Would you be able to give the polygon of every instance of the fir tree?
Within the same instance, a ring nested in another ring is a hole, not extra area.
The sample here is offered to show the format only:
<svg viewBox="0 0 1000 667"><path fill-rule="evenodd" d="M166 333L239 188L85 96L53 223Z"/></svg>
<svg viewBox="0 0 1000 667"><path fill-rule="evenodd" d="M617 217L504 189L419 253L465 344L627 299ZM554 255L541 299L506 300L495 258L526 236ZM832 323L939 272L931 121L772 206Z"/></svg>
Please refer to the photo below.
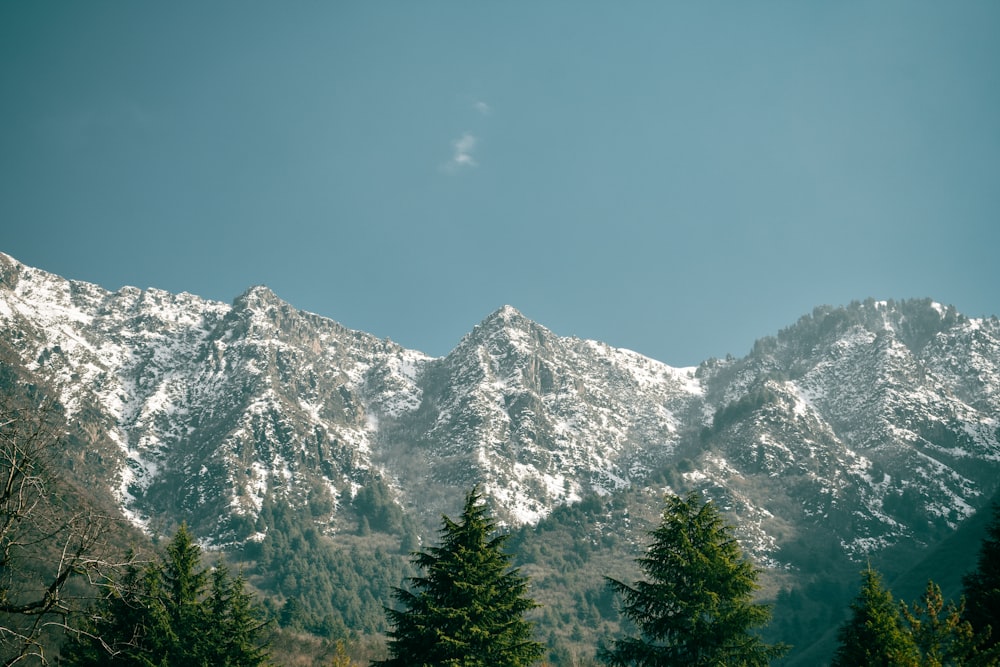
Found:
<svg viewBox="0 0 1000 667"><path fill-rule="evenodd" d="M489 515L476 488L467 496L459 522L443 517L440 545L414 554L412 560L426 575L410 578L411 590L396 589L395 597L403 609L386 609L392 628L390 632L389 659L375 664L393 667L424 665L460 667L518 667L536 662L543 655L543 645L531 639L533 627L522 616L538 605L527 597L527 579L511 566L512 557L501 550L508 536L496 534L496 523Z"/></svg>
<svg viewBox="0 0 1000 667"><path fill-rule="evenodd" d="M981 543L976 570L963 577L963 582L966 605L964 618L969 621L976 631L988 635L987 644L995 647L1000 641L1000 504L994 504L993 514L985 537Z"/></svg>
<svg viewBox="0 0 1000 667"><path fill-rule="evenodd" d="M88 621L63 649L59 664L74 667L144 667L156 664L153 657L164 650L158 640L169 635L169 621L158 599L148 594L159 590L159 570L152 565L142 569L134 565L128 568L121 580L107 588L107 594L98 606L88 617Z"/></svg>
<svg viewBox="0 0 1000 667"><path fill-rule="evenodd" d="M169 664L181 664L177 661L183 656L201 661L206 648L201 641L208 626L208 613L201 600L206 589L208 572L200 569L200 550L186 525L182 523L166 550L166 555L161 567L163 590L159 597L169 618L169 634L165 638L164 654L169 658Z"/></svg>
<svg viewBox="0 0 1000 667"><path fill-rule="evenodd" d="M163 557L142 570L132 567L119 584L109 588L109 593L93 611L89 628L75 637L63 649L60 663L74 667L145 667L182 665L230 667L253 667L266 664L267 653L262 641L260 613L240 576L233 580L222 562L211 573L200 566L201 552L186 526L182 525L169 544Z"/></svg>
<svg viewBox="0 0 1000 667"><path fill-rule="evenodd" d="M649 579L630 585L608 577L608 583L621 598L623 615L635 624L641 635L615 639L611 648L601 648L600 657L609 665L683 665L687 666L730 665L759 666L784 654L788 647L766 644L753 632L770 620L770 610L766 605L753 603L752 596L757 587L757 569L743 557L736 540L712 503L702 503L696 492L684 497L668 496L659 527L650 533L652 541L644 556L636 560Z"/></svg>
<svg viewBox="0 0 1000 667"><path fill-rule="evenodd" d="M261 642L260 633L266 624L261 609L254 604L253 597L246 589L246 582L242 575L232 578L225 564L220 560L215 566L211 574L210 596L206 601L207 623L205 630L207 637L200 642L206 647L205 656L206 664L224 667L252 667L265 664L268 652Z"/></svg>
<svg viewBox="0 0 1000 667"><path fill-rule="evenodd" d="M863 572L863 582L860 592L851 605L851 616L840 628L838 634L839 644L830 667L916 667L920 664L918 650L911 635L903 627L899 609L894 601L890 591L883 587L880 575L870 567Z"/></svg>

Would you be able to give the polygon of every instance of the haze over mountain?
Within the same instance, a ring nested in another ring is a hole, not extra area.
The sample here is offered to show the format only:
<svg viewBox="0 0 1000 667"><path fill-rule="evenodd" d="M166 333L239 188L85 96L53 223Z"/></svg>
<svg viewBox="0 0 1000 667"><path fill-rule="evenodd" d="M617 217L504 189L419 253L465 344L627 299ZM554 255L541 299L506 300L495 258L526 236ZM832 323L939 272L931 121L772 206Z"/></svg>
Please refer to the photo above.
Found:
<svg viewBox="0 0 1000 667"><path fill-rule="evenodd" d="M229 304L152 289L123 288L115 292L34 269L0 253L0 324L4 362L57 391L72 429L67 465L149 534L164 533L183 519L209 545L240 550L272 542L281 531L275 507L303 512L331 547L355 534L362 518L366 529L429 538L441 512L451 512L464 491L479 483L504 524L528 538L562 508L584 502L594 545L615 529L629 536L614 553L634 553L662 492L701 489L731 516L744 548L772 574L775 589L803 590L816 574L810 563L818 557L851 564L892 553L900 573L950 536L997 493L1000 456L1000 320L968 317L933 300L856 302L842 307L820 306L774 336L758 340L746 358L708 359L696 367L679 368L596 341L558 335L506 305L484 318L444 357L432 357L295 308L263 286L252 287ZM624 523L616 529L603 523L620 514Z"/></svg>

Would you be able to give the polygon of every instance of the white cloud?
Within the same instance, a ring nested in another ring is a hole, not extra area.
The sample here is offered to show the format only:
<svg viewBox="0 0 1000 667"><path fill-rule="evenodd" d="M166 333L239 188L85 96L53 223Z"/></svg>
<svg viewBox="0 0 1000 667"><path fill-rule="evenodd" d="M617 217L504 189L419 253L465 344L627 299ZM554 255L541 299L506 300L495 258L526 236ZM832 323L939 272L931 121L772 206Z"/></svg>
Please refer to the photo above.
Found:
<svg viewBox="0 0 1000 667"><path fill-rule="evenodd" d="M479 142L479 137L470 130L466 130L461 136L451 142L452 153L447 162L442 165L442 169L450 172L477 167L478 163L474 154ZM471 105L471 109L484 117L492 114L492 107L484 100L467 97L464 102Z"/></svg>
<svg viewBox="0 0 1000 667"><path fill-rule="evenodd" d="M447 167L452 170L470 167L476 167L477 163L472 153L475 148L478 141L476 137L469 132L465 132L461 137L452 143L453 149L453 153L451 158L447 164Z"/></svg>

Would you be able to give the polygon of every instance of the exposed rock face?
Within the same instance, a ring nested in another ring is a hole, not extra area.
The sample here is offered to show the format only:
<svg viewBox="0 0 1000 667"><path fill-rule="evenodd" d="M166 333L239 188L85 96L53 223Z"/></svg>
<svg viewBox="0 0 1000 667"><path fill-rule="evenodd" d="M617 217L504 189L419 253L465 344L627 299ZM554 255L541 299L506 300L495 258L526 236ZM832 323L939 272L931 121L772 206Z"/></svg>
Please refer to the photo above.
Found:
<svg viewBox="0 0 1000 667"><path fill-rule="evenodd" d="M983 505L996 492L1000 457L1000 323L995 319L970 319L930 301L856 303L844 308L819 308L773 338L763 339L744 359L708 360L697 368L679 369L599 342L561 337L505 306L482 321L445 357L435 359L292 307L264 287L253 287L229 305L184 294L126 288L114 292L33 269L0 254L0 329L10 362L57 387L69 416L87 428L68 455L106 484L130 519L151 528L179 516L219 544L248 539L262 529L257 516L265 499L314 506L318 522L336 531L340 503L374 475L388 482L401 505L434 518L449 500L477 482L494 501L499 517L513 524L537 521L558 504L646 481L665 472L670 485L703 487L739 517L741 539L758 557L778 563L786 546L821 524L855 558L903 541L932 542Z"/></svg>

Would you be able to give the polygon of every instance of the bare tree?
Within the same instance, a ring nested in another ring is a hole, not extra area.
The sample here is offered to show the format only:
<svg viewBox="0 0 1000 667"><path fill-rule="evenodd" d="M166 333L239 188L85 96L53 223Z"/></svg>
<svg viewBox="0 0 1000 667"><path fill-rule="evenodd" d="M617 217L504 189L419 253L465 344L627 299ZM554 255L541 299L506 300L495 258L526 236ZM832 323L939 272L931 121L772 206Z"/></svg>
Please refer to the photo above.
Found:
<svg viewBox="0 0 1000 667"><path fill-rule="evenodd" d="M102 590L94 586L111 585L113 572L121 566L121 549L112 544L116 519L91 507L92 503L62 474L58 459L65 445L66 422L55 400L45 398L36 387L19 382L8 367L0 375L0 664L30 663L47 665L53 642L61 630L72 629L72 617Z"/></svg>

